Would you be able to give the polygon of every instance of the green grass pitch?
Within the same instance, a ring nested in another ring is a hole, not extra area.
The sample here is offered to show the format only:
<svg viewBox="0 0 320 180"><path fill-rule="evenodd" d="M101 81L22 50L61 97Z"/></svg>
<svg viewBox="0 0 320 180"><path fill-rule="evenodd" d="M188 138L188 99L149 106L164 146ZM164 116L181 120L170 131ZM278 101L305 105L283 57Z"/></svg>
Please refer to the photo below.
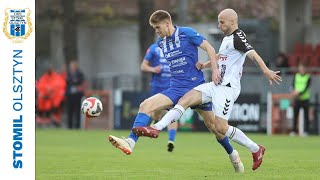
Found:
<svg viewBox="0 0 320 180"><path fill-rule="evenodd" d="M174 152L170 153L166 151L167 139L167 132L163 131L158 139L153 139L144 137L140 138L132 155L126 155L119 150L115 148L106 140L106 136L110 134L118 136L127 136L130 131L97 131L89 130L75 131L48 129L36 129L36 180L65 180L82 179L86 180L127 179L137 179L141 180L150 179L237 179L320 179L320 136L300 137L278 136L270 136L259 134L248 134L255 142L262 143L267 149L261 167L255 171L251 171L252 161L252 157L250 152L244 147L232 142L233 147L238 150L245 167L245 174L235 174L232 166L226 153L210 133L206 132L202 133L190 132L178 132Z"/></svg>

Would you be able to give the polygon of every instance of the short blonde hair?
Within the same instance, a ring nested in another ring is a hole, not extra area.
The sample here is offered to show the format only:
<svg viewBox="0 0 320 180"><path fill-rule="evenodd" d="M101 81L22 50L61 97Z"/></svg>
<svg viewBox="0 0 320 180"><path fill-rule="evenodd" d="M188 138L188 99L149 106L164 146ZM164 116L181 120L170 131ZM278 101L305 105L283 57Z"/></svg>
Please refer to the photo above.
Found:
<svg viewBox="0 0 320 180"><path fill-rule="evenodd" d="M171 16L167 11L163 10L158 10L156 11L151 15L149 19L149 23L151 26L155 24L159 24L157 23L164 21L162 20L167 20L171 21Z"/></svg>

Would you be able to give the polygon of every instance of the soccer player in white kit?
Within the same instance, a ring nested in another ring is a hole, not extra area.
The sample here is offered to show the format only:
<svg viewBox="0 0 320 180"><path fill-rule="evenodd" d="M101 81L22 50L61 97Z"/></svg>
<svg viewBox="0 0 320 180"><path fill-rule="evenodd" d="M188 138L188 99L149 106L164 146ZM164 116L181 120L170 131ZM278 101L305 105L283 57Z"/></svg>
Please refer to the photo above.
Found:
<svg viewBox="0 0 320 180"><path fill-rule="evenodd" d="M255 170L261 165L265 149L262 145L258 145L249 138L238 128L228 125L228 120L230 116L233 105L240 93L241 87L240 81L242 74L243 65L247 55L252 60L260 67L264 74L268 79L271 85L273 81L278 84L283 79L277 74L281 71L273 71L268 68L260 57L249 43L244 32L238 28L238 17L236 12L232 9L225 9L218 14L219 27L225 35L219 50L218 70L219 68L220 79L218 83L212 82L200 85L194 88L182 97L174 108L167 113L160 121L152 126L144 127L136 127L144 136L153 137L158 137L159 132L169 124L179 119L188 107L212 101L212 108L215 115L214 124L218 132L228 137L235 142L248 148L252 152L253 160L253 164L252 169ZM211 66L214 62L209 61L208 63L202 64L202 68Z"/></svg>

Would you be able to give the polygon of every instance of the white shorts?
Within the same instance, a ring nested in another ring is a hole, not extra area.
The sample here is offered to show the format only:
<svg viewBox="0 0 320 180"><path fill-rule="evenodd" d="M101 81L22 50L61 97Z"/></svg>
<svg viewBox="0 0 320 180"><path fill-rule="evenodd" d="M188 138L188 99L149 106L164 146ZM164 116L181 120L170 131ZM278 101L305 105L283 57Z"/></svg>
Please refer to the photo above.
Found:
<svg viewBox="0 0 320 180"><path fill-rule="evenodd" d="M198 86L194 88L196 90L202 92L202 103L212 102L212 109L216 116L217 116L226 120L228 120L231 114L232 108L234 103L238 97L240 93L240 89L236 89L231 87L219 85L217 86L212 82L208 83L206 83Z"/></svg>

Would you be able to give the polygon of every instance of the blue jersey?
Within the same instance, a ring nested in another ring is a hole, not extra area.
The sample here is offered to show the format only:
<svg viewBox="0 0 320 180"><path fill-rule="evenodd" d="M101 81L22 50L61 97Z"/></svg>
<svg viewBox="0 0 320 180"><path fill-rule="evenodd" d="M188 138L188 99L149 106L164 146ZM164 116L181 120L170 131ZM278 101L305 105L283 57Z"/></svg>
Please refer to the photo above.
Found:
<svg viewBox="0 0 320 180"><path fill-rule="evenodd" d="M198 33L193 29L188 27L181 27L175 26L175 31L171 37L159 38L157 42L159 46L163 51L165 57L169 63L171 74L170 86L173 87L192 88L196 86L205 82L204 75L202 71L197 69L195 65L198 61L198 46L206 39Z"/></svg>
<svg viewBox="0 0 320 180"><path fill-rule="evenodd" d="M149 61L150 65L150 66L155 67L160 65L161 67L161 71L159 74L153 73L152 72L151 87L154 88L161 87L161 89L166 88L168 88L170 85L170 75L171 77L169 65L168 61L165 58L163 53L160 47L155 43L148 48L148 49L144 58L145 60Z"/></svg>

